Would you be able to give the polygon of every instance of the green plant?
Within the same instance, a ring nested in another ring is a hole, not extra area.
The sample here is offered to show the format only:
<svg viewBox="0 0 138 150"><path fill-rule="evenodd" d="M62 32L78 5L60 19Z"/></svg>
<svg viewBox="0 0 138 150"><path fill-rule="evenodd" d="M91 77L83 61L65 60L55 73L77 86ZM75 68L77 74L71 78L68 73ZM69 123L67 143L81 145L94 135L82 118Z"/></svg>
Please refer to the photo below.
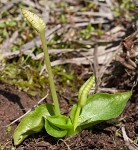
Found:
<svg viewBox="0 0 138 150"><path fill-rule="evenodd" d="M87 27L84 29L80 31L80 36L85 39L87 40L91 37L91 33L96 30L95 29L91 24L92 23L88 23Z"/></svg>
<svg viewBox="0 0 138 150"><path fill-rule="evenodd" d="M131 91L127 92L112 94L102 93L98 93L88 96L90 90L93 85L94 85L95 81L95 76L93 75L83 84L79 91L78 96L78 103L73 105L69 117L60 114L60 111L57 96L52 74L50 62L45 37L45 25L42 19L41 19L36 15L26 10L21 9L24 16L29 22L38 32L40 35L44 52L45 60L48 73L50 87L53 100L53 104L43 104L39 106L37 106L35 110L27 114L21 121L17 128L15 129L13 137L14 141L14 145L18 145L26 138L31 134L39 132L40 132L44 127L47 132L50 135L57 138L61 138L65 136L71 136L76 134L82 130L84 129L92 126L103 121L115 118L123 111L128 100L131 96L132 95Z"/></svg>

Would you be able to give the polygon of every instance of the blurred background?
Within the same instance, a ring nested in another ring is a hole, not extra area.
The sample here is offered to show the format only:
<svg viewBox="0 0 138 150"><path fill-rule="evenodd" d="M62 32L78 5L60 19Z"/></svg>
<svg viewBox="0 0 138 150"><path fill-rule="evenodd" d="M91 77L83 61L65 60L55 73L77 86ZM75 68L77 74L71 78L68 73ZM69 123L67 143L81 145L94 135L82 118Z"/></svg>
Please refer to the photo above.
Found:
<svg viewBox="0 0 138 150"><path fill-rule="evenodd" d="M26 22L21 13L20 7L33 12L40 16L45 22L47 26L46 29L46 34L51 63L55 77L55 81L59 92L64 92L64 90L77 92L81 84L94 72L97 77L97 86L102 85L101 80L106 73L114 79L118 76L114 73L113 75L113 69L115 66L111 64L114 60L115 53L124 53L120 48L120 44L123 39L137 30L137 21L138 15L137 2L133 0L79 0L75 1L71 0L27 0L23 1L19 0L0 0L0 77L0 81L16 86L20 90L24 91L33 96L44 96L48 87L47 85L48 81L46 77L48 75L44 65L43 53L39 36L37 32ZM119 56L118 62L124 66L123 62L126 56ZM109 85L112 86L117 86L117 88L125 87L120 85ZM103 85L107 85L105 76L105 80L103 81ZM129 69L134 69L132 64ZM107 71L107 67L111 68Z"/></svg>

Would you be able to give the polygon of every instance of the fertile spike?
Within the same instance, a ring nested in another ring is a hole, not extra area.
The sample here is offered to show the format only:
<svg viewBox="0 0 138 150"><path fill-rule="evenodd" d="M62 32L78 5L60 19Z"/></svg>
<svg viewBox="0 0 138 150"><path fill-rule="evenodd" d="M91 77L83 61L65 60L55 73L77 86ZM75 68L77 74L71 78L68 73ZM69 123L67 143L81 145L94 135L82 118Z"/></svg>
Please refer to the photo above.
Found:
<svg viewBox="0 0 138 150"><path fill-rule="evenodd" d="M79 100L78 104L82 107L86 104L88 94L90 90L95 82L95 77L93 74L83 85L79 92L80 96L79 94Z"/></svg>
<svg viewBox="0 0 138 150"><path fill-rule="evenodd" d="M22 12L23 15L32 26L33 27L39 32L43 31L46 27L45 23L44 22L40 17L33 13L27 10L23 9L22 10L21 8Z"/></svg>

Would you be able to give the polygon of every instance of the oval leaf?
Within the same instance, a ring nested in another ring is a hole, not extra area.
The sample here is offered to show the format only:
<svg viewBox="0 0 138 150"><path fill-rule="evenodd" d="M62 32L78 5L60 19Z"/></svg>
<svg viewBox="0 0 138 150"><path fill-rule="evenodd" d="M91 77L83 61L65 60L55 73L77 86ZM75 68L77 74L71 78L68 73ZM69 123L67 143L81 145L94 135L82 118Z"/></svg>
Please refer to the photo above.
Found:
<svg viewBox="0 0 138 150"><path fill-rule="evenodd" d="M64 130L57 127L53 125L46 119L45 120L45 128L48 134L52 136L57 138L61 138L67 135L67 130Z"/></svg>
<svg viewBox="0 0 138 150"><path fill-rule="evenodd" d="M14 145L19 145L25 138L34 133L40 132L44 126L44 117L50 116L50 113L54 112L52 111L53 109L53 105L48 104L44 104L42 105L41 105L35 108L35 110L31 112L24 116L20 123L15 130L13 136L14 141Z"/></svg>
<svg viewBox="0 0 138 150"><path fill-rule="evenodd" d="M121 114L121 113L124 109L129 98L131 97L132 93L130 92L124 92L122 93L112 94L102 93L98 93L94 95L88 97L87 103L82 109L82 111L79 117L78 122L78 126L83 126L83 128L87 128L89 125L93 125L99 123L99 122L115 118Z"/></svg>
<svg viewBox="0 0 138 150"><path fill-rule="evenodd" d="M49 124L52 124L57 127L63 129L70 129L72 126L71 120L67 117L62 115L53 115L55 116L50 116L46 119L51 123Z"/></svg>

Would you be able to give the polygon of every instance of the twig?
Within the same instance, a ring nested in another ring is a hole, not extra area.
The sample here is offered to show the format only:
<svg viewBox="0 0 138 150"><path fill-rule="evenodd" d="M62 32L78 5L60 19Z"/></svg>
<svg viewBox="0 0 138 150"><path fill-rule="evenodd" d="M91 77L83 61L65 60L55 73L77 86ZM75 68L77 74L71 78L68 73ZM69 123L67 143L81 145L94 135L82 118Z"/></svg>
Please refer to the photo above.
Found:
<svg viewBox="0 0 138 150"><path fill-rule="evenodd" d="M93 62L95 77L96 75L96 90L95 91L99 90L98 89L98 83L97 85L99 78L99 69L98 56L98 51L97 44L94 45L93 59L94 62Z"/></svg>
<svg viewBox="0 0 138 150"><path fill-rule="evenodd" d="M105 65L106 66L102 66L99 72L99 83L98 83L100 86L101 82L101 78L102 78L104 74L106 69L107 69L108 65L110 64L114 57L121 49L121 44L118 46L117 47L116 51L114 51L114 52L110 58Z"/></svg>
<svg viewBox="0 0 138 150"><path fill-rule="evenodd" d="M105 14L102 12L95 12L88 11L84 12L76 12L77 15L85 15L99 17L104 17L110 19L108 20L113 20L113 15L109 12L110 13L105 13Z"/></svg>
<svg viewBox="0 0 138 150"><path fill-rule="evenodd" d="M12 125L16 122L21 119L27 114L33 110L31 109L33 109L39 104L47 98L48 94L46 94L43 98L39 100L37 104L32 107L34 108L31 108L24 114L18 118L16 119L6 126L7 127L11 126Z"/></svg>
<svg viewBox="0 0 138 150"><path fill-rule="evenodd" d="M0 47L0 52L2 50L3 53L9 52L10 54L10 48L13 44L16 39L17 39L18 35L18 31L15 31L10 38L8 36L7 38Z"/></svg>
<svg viewBox="0 0 138 150"><path fill-rule="evenodd" d="M112 94L119 92L124 92L126 90L119 90L115 88L102 88L100 86L97 90L97 92L111 93ZM91 93L93 93L95 89L96 88L92 88L90 92Z"/></svg>
<svg viewBox="0 0 138 150"><path fill-rule="evenodd" d="M24 51L28 49L32 49L30 48L37 46L35 45L40 46L41 44L41 42L38 36L31 41L25 44L21 49L21 51ZM58 30L62 27L61 26L60 24L58 25L53 28L49 30L50 29L46 30L46 34L45 32L47 38L48 38Z"/></svg>
<svg viewBox="0 0 138 150"><path fill-rule="evenodd" d="M1 12L5 10L8 10L13 6L21 1L22 0L15 0L17 1L13 0L12 1L7 3L5 6L1 6L0 9Z"/></svg>
<svg viewBox="0 0 138 150"><path fill-rule="evenodd" d="M87 22L77 23L73 26L77 28L78 27L82 27L86 26L90 23L94 25L97 24L101 23L101 24L105 23L109 23L109 21L107 20L105 20L101 18L98 19L94 21L92 18L90 21ZM69 27L71 26L70 24Z"/></svg>
<svg viewBox="0 0 138 150"><path fill-rule="evenodd" d="M68 150L71 150L69 145L66 143L66 140L60 139L59 138L59 142L61 140L67 147Z"/></svg>
<svg viewBox="0 0 138 150"><path fill-rule="evenodd" d="M135 142L134 144L134 141L133 141L128 137L126 133L125 128L123 125L121 129L122 131L123 137L126 145L129 149L130 150L138 150L138 146Z"/></svg>

